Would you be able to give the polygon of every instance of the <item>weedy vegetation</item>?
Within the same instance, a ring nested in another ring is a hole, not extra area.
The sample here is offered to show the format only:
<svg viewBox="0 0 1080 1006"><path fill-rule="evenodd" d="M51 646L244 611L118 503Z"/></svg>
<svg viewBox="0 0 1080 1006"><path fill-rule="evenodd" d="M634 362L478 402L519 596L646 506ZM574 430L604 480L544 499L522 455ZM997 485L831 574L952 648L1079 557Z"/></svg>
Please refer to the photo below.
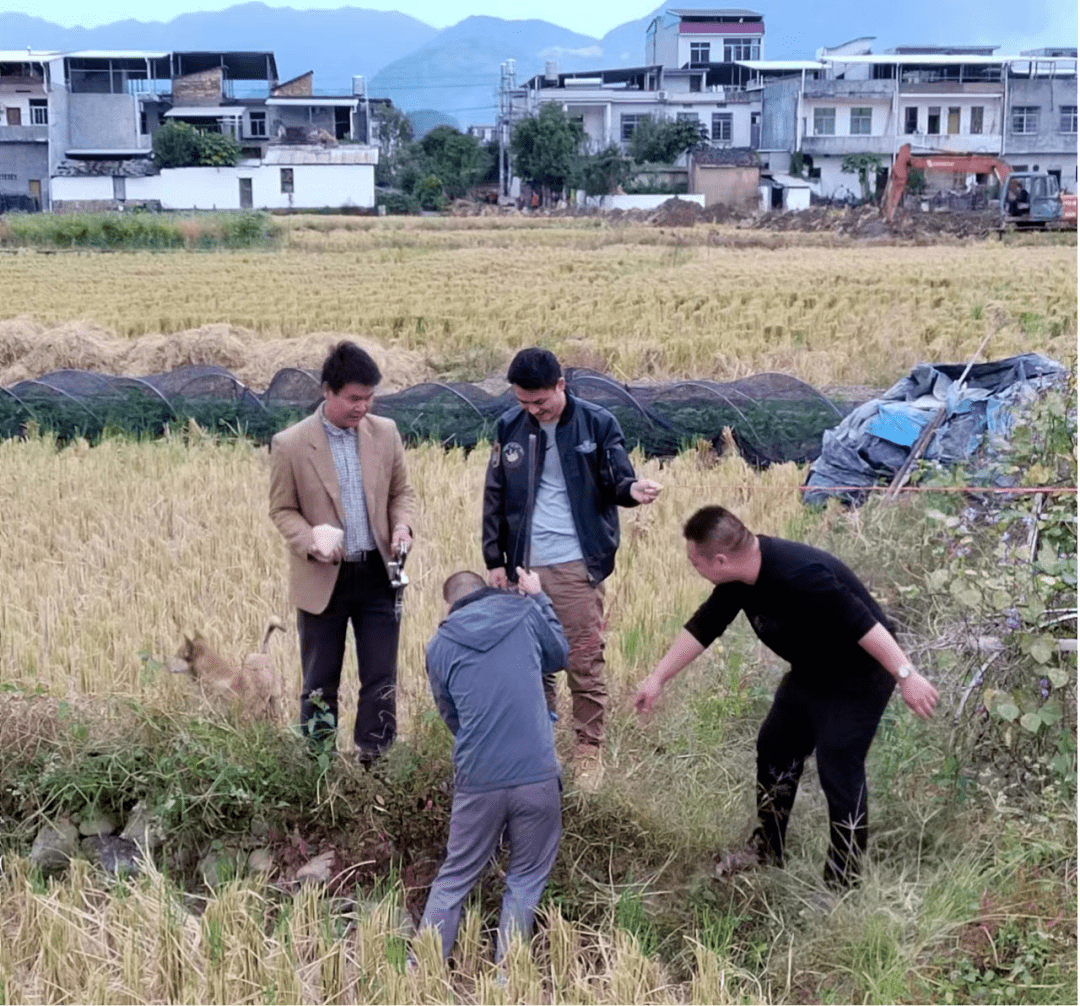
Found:
<svg viewBox="0 0 1080 1006"><path fill-rule="evenodd" d="M363 772L342 752L311 758L288 724L241 724L204 709L185 678L162 668L185 634L199 629L230 659L254 648L270 615L289 616L282 545L266 514L268 454L249 439L172 426L158 439L111 436L63 443L32 428L0 445L0 851L0 1000L7 1002L497 1002L666 1003L874 1002L1045 1003L1069 1001L1076 993L1076 554L1075 495L929 492L810 512L798 498L805 470L792 463L752 468L728 442L719 458L707 442L663 461L636 456L638 470L666 487L655 505L624 512L618 568L608 586L608 672L612 696L607 775L597 794L565 791L564 838L531 947L517 946L502 973L489 962L502 883L492 867L468 905L451 969L444 969L429 933L411 941L417 967L405 966L411 928L445 843L451 792L450 738L431 706L422 649L441 616L440 583L451 570L479 566L479 508L487 451L418 444L407 455L421 507L406 596L399 667L400 740L377 771ZM741 622L672 686L652 724L638 724L629 707L637 685L708 590L686 563L680 523L707 500L733 507L753 529L809 541L839 554L865 579L899 626L905 646L943 691L936 719L920 723L894 699L869 756L871 841L863 884L829 907L818 896L826 839L824 799L809 767L792 817L788 868L714 880L713 857L744 841L752 822L754 737L783 668ZM626 232L592 226L458 229L357 220L340 234L320 217L303 252L292 220L284 252L195 256L158 273L165 256L72 256L52 299L61 301L92 275L106 288L135 263L164 281L153 313L229 314L210 288L183 306L178 284L203 262L228 263L236 289L266 283L262 262L321 263L320 294L334 312L334 289L355 312L339 328L369 334L360 301L394 312L413 296L401 287L346 289L327 264L366 259L366 269L428 289L442 276L440 311L457 312L484 345L470 359L496 361L532 338L605 364L653 353L654 372L717 377L707 339L725 340L727 360L752 369L765 359L703 292L720 270L705 243L686 253L686 268L649 287L673 246L626 244ZM1074 340L1076 302L1033 291L1063 286L1071 265L1036 247L1021 271L1001 247L851 250L828 266L823 248L727 253L725 276L758 265L741 317L787 283L802 296L828 297L822 279L878 254L879 286L905 281L860 322L834 306L838 334L826 340L820 316L808 311L810 349L789 347L796 376L859 374L888 384L903 371L905 354L940 358L941 346L891 339L890 317L916 328L949 313L959 359L976 304L998 299L1056 318ZM103 813L121 820L138 804L154 808L166 837L139 876L111 877L81 858L53 877L30 868L27 852L41 824ZM1024 486L1076 486L1075 388L1034 403L1007 445L991 445L975 465ZM580 309L583 275L557 270L568 259L597 283L596 340L560 335L559 283ZM589 239L608 265L625 256L624 288L656 295L638 304L641 324L614 337L623 303L582 250ZM271 644L289 710L298 709L299 655L294 631ZM683 290L700 286L709 321L693 331L660 321ZM545 249L531 261L551 282L516 292L514 256L493 253L491 242ZM507 259L506 303L490 293L488 317L471 317L466 298ZM454 323L445 343L436 325L422 350L437 366L464 365ZM333 853L333 877L324 885L294 883L295 867L321 852ZM3 257L0 272L44 279L57 255ZM997 333L992 356L1034 345L1019 322ZM922 487L968 485L967 473L922 467ZM347 656L341 711L347 725L356 706L356 668ZM554 302L548 331L511 318L511 305L540 319ZM860 325L875 332L861 363L849 363ZM114 329L135 332L142 316L115 305ZM298 300L307 294L296 277L263 289ZM978 284L960 282L962 255L982 266ZM268 874L246 868L257 848L273 854ZM209 884L202 863L215 851L226 865ZM1062 346L1045 327L1035 344L1052 355ZM912 277L933 274L943 282L932 296ZM86 285L87 312L107 303ZM571 743L562 718L556 740L564 754Z"/></svg>

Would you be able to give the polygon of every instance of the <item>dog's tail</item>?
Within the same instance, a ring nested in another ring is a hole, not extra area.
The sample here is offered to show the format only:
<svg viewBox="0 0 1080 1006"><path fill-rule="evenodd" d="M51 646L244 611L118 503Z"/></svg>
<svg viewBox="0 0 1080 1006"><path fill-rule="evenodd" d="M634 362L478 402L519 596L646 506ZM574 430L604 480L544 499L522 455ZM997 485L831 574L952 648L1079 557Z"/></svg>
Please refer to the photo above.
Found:
<svg viewBox="0 0 1080 1006"><path fill-rule="evenodd" d="M285 631L285 627L281 620L273 615L268 622L261 646L261 652L264 654L268 653L269 642L272 634L275 630Z"/></svg>

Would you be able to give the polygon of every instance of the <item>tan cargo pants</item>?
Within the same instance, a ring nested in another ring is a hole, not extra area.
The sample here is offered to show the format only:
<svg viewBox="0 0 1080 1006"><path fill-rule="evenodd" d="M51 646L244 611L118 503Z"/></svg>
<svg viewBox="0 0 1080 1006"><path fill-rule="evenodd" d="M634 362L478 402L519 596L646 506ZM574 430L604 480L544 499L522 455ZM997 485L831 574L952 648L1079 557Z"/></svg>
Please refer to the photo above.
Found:
<svg viewBox="0 0 1080 1006"><path fill-rule="evenodd" d="M562 625L569 644L566 672L572 699L572 722L578 743L600 745L604 737L604 715L608 697L604 675L603 637L604 621L603 603L604 585L591 586L584 562L580 560L551 566L532 568L539 576L542 589L547 594ZM555 709L555 679L554 675L545 677L544 686L549 709Z"/></svg>

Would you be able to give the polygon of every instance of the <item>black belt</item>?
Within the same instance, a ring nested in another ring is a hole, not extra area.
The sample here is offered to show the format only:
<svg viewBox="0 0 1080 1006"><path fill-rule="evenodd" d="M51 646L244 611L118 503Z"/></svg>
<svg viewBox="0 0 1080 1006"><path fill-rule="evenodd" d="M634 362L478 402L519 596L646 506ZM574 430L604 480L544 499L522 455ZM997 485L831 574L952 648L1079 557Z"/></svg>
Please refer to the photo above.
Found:
<svg viewBox="0 0 1080 1006"><path fill-rule="evenodd" d="M343 562L347 565L357 565L366 563L372 561L378 554L377 550L365 550L344 559Z"/></svg>

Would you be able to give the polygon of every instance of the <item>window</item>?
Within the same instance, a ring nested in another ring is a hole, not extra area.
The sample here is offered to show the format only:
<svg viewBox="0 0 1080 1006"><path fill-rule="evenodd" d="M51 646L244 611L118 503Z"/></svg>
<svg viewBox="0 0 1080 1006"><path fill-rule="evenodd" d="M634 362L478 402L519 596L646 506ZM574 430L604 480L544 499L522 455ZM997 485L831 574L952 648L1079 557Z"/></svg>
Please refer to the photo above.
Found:
<svg viewBox="0 0 1080 1006"><path fill-rule="evenodd" d="M280 175L281 193L292 194L294 191L294 170L291 168L280 168Z"/></svg>
<svg viewBox="0 0 1080 1006"><path fill-rule="evenodd" d="M711 140L721 142L731 142L732 138L733 113L712 113L712 121Z"/></svg>
<svg viewBox="0 0 1080 1006"><path fill-rule="evenodd" d="M908 135L914 134L918 132L918 108L915 106L905 106L905 119L904 132Z"/></svg>
<svg viewBox="0 0 1080 1006"><path fill-rule="evenodd" d="M927 135L936 135L940 133L941 110L939 106L932 106L928 108L927 131Z"/></svg>
<svg viewBox="0 0 1080 1006"><path fill-rule="evenodd" d="M48 105L47 100L39 99L30 99L30 119L32 125L48 125Z"/></svg>
<svg viewBox="0 0 1080 1006"><path fill-rule="evenodd" d="M9 126L19 126L22 124L21 113L21 108L17 106L8 106L5 111L6 113L6 124Z"/></svg>
<svg viewBox="0 0 1080 1006"><path fill-rule="evenodd" d="M690 48L690 62L691 66L696 66L710 63L710 43L706 42L692 42Z"/></svg>
<svg viewBox="0 0 1080 1006"><path fill-rule="evenodd" d="M747 60L760 58L760 41L755 38L733 38L724 41L724 62L731 62L737 60Z"/></svg>
<svg viewBox="0 0 1080 1006"><path fill-rule="evenodd" d="M702 88L702 79L701 75L696 74L689 77L689 92L701 92Z"/></svg>
<svg viewBox="0 0 1080 1006"><path fill-rule="evenodd" d="M835 135L835 115L836 111L834 107L828 108L814 108L814 114L813 135L818 136Z"/></svg>
<svg viewBox="0 0 1080 1006"><path fill-rule="evenodd" d="M620 122L621 128L620 136L622 141L626 142L630 140L638 122L639 116L635 114L622 114Z"/></svg>
<svg viewBox="0 0 1080 1006"><path fill-rule="evenodd" d="M958 107L949 107L948 111L947 126L947 131L949 135L958 135L960 131L960 119L961 109Z"/></svg>
<svg viewBox="0 0 1080 1006"><path fill-rule="evenodd" d="M1039 106L1013 106L1011 123L1013 133L1030 134L1038 132L1039 118Z"/></svg>
<svg viewBox="0 0 1080 1006"><path fill-rule="evenodd" d="M872 109L869 107L853 107L850 111L850 135L870 135L872 131Z"/></svg>
<svg viewBox="0 0 1080 1006"><path fill-rule="evenodd" d="M982 134L983 130L983 106L972 106L970 110L970 121L969 132L974 135Z"/></svg>
<svg viewBox="0 0 1080 1006"><path fill-rule="evenodd" d="M1077 133L1078 119L1078 107L1075 105L1062 105L1060 108L1060 118L1059 131L1063 133Z"/></svg>
<svg viewBox="0 0 1080 1006"><path fill-rule="evenodd" d="M249 113L250 131L250 137L267 137L266 113L253 111Z"/></svg>

